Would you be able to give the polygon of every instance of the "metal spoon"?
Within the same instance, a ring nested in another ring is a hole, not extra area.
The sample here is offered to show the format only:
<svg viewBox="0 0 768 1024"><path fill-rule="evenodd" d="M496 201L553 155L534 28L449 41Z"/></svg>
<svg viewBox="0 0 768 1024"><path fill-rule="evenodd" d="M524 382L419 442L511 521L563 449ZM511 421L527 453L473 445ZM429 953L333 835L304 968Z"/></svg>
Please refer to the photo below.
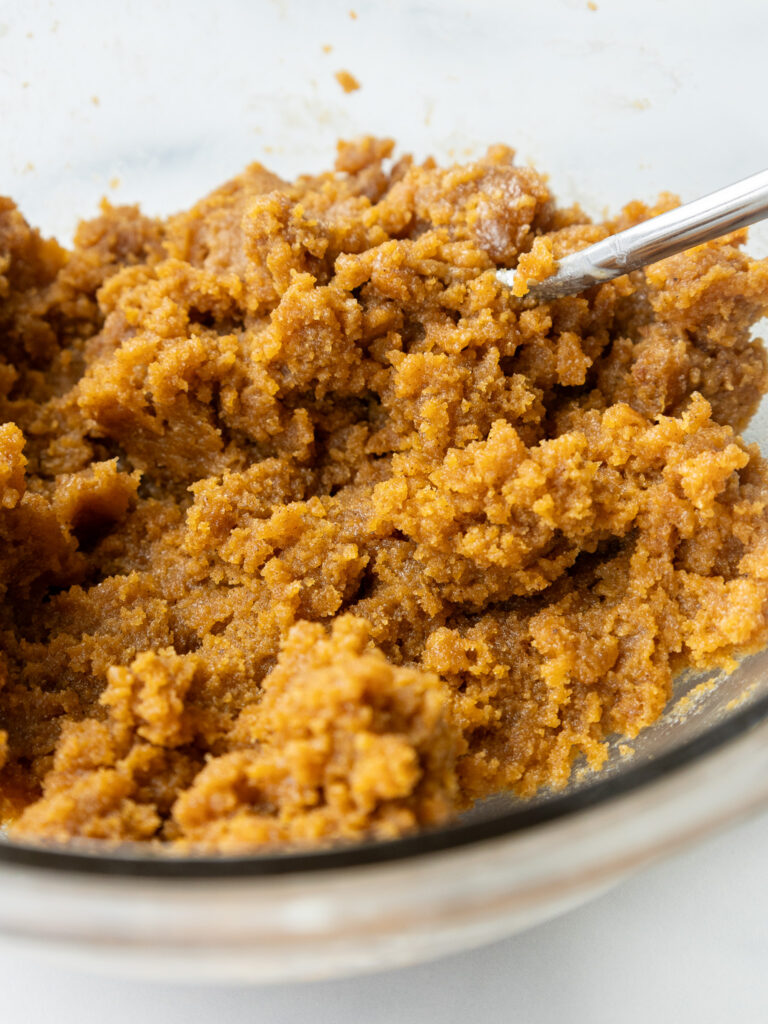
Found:
<svg viewBox="0 0 768 1024"><path fill-rule="evenodd" d="M768 217L768 170L764 170L694 201L652 218L607 238L558 261L555 273L545 281L531 282L526 297L542 303L577 292L640 268ZM512 286L516 274L515 270L498 270L497 279L505 285Z"/></svg>

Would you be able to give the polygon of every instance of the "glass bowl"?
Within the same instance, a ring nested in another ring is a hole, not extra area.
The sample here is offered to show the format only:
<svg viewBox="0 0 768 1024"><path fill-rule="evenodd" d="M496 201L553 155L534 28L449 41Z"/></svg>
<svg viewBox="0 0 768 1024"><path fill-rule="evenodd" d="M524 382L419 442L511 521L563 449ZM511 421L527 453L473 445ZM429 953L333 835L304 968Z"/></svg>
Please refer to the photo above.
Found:
<svg viewBox="0 0 768 1024"><path fill-rule="evenodd" d="M519 160L549 171L556 195L598 214L635 197L652 198L664 187L690 198L760 169L768 128L752 116L749 94L760 95L765 15L761 0L730 4L726 25L718 3L599 3L565 0L545 5L483 2L357 3L243 2L106 5L86 0L76 5L34 2L0 13L0 100L6 139L0 159L0 191L12 195L30 221L64 240L105 192L114 201L141 201L148 213L165 213L184 206L256 158L286 174L328 167L336 138L370 132L397 137L403 150L460 160L499 140L517 146ZM200 979L274 980L324 977L409 963L515 932L585 900L639 867L768 804L768 651L746 658L729 677L692 675L680 679L665 716L628 746L616 739L606 768L597 776L577 770L567 790L521 802L499 795L447 827L393 841L244 858L176 858L126 850L103 852L24 846L0 839L0 942L35 948L58 958L133 974ZM339 69L351 70L363 88L347 96L332 76ZM746 436L768 441L766 402ZM762 255L768 235L761 227L752 232L750 251Z"/></svg>

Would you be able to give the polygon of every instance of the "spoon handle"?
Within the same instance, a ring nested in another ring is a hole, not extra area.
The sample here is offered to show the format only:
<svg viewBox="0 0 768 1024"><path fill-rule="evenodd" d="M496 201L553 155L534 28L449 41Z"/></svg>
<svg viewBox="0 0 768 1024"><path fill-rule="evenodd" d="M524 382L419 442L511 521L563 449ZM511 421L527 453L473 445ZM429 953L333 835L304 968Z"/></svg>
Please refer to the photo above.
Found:
<svg viewBox="0 0 768 1024"><path fill-rule="evenodd" d="M586 288L640 268L768 217L768 170L764 170L742 180L620 232L560 260L555 273L548 279L530 284L528 296L542 302L582 291ZM500 270L496 275L502 283L511 286L515 275L514 270Z"/></svg>

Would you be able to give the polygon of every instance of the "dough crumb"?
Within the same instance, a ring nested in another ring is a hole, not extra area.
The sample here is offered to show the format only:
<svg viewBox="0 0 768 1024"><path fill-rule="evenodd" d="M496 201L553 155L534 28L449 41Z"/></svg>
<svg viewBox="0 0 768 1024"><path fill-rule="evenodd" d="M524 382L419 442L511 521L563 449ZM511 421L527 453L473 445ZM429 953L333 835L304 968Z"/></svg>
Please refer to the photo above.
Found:
<svg viewBox="0 0 768 1024"><path fill-rule="evenodd" d="M343 69L336 72L334 77L341 86L345 93L350 93L359 90L361 86L357 78L348 71Z"/></svg>

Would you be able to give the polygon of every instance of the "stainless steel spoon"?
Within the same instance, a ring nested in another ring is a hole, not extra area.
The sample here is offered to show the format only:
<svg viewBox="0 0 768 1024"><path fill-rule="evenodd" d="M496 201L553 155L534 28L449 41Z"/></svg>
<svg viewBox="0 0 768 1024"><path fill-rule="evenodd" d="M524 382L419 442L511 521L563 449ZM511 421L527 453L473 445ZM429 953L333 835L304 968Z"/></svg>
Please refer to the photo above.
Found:
<svg viewBox="0 0 768 1024"><path fill-rule="evenodd" d="M565 257L557 263L556 272L546 280L530 283L526 297L541 302L577 293L587 288L640 268L768 217L768 170L764 170L694 201L652 218ZM497 277L501 283L511 287L517 272L513 270L498 270Z"/></svg>

